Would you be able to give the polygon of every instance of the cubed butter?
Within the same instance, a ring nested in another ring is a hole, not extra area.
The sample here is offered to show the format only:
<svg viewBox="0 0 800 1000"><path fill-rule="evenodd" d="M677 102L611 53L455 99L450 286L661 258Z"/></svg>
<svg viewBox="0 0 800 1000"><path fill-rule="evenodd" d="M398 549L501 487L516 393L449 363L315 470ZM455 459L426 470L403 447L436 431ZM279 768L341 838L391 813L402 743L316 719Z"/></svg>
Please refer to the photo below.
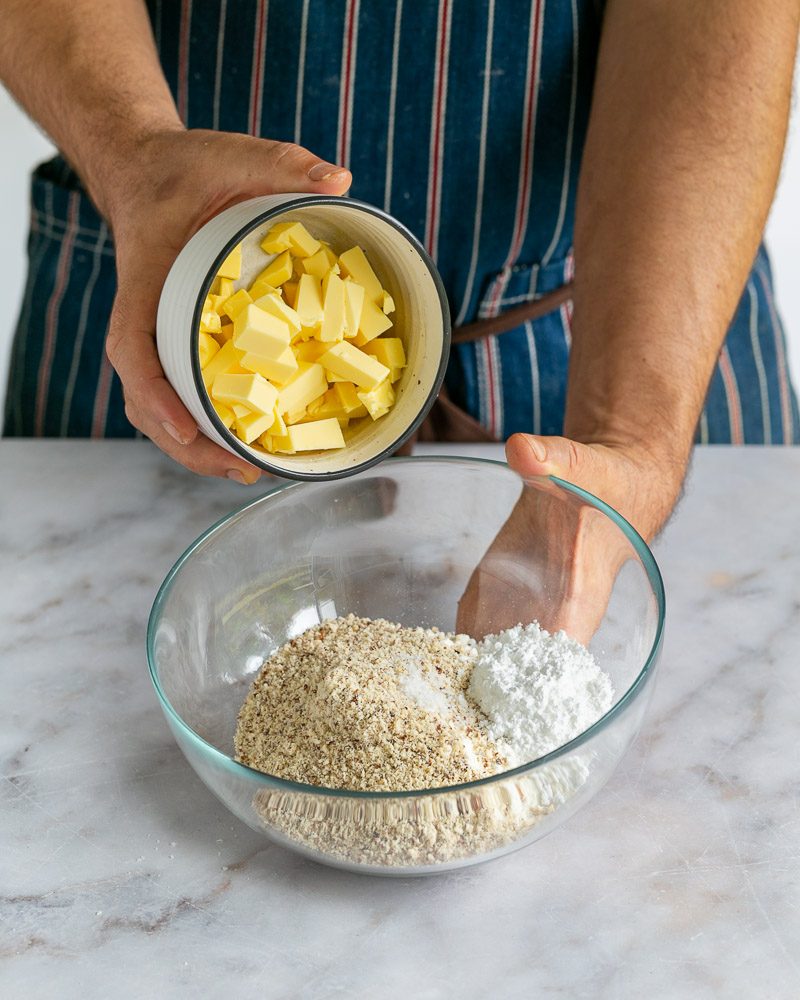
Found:
<svg viewBox="0 0 800 1000"><path fill-rule="evenodd" d="M255 440L263 434L267 432L274 422L274 416L273 412L263 413L255 410L240 418L236 418L235 427L238 437L247 444L251 444Z"/></svg>
<svg viewBox="0 0 800 1000"><path fill-rule="evenodd" d="M220 299L225 300L234 294L234 282L232 279L223 277L218 277L218 286L217 293Z"/></svg>
<svg viewBox="0 0 800 1000"><path fill-rule="evenodd" d="M337 342L343 339L345 326L345 284L335 273L331 272L326 276L325 287L325 294L323 306L323 318L317 339L325 343Z"/></svg>
<svg viewBox="0 0 800 1000"><path fill-rule="evenodd" d="M250 287L249 293L254 301L268 294L280 294L280 290L276 288L270 283L259 278L257 278Z"/></svg>
<svg viewBox="0 0 800 1000"><path fill-rule="evenodd" d="M279 389L277 408L282 415L288 415L290 419L299 413L301 417L309 403L324 393L328 387L323 367L318 363L303 364L299 365L297 372Z"/></svg>
<svg viewBox="0 0 800 1000"><path fill-rule="evenodd" d="M316 253L302 260L302 265L304 272L312 275L321 281L330 270L332 266L325 248L321 247Z"/></svg>
<svg viewBox="0 0 800 1000"><path fill-rule="evenodd" d="M382 296L382 310L385 314L389 314L395 312L395 304L392 297L388 292L384 290Z"/></svg>
<svg viewBox="0 0 800 1000"><path fill-rule="evenodd" d="M322 366L337 375L365 389L372 389L389 377L389 369L372 356L366 354L347 341L343 341L332 346L320 360Z"/></svg>
<svg viewBox="0 0 800 1000"><path fill-rule="evenodd" d="M269 294L258 299L255 303L258 307L284 321L289 326L292 336L301 330L301 325L299 317L296 311L284 301L279 294Z"/></svg>
<svg viewBox="0 0 800 1000"><path fill-rule="evenodd" d="M261 242L260 246L265 252L270 254L283 252L289 248L290 242L285 232L294 224L290 222L284 222L273 225Z"/></svg>
<svg viewBox="0 0 800 1000"><path fill-rule="evenodd" d="M201 369L205 368L214 356L220 351L220 346L211 334L200 332L198 336L198 349L199 361Z"/></svg>
<svg viewBox="0 0 800 1000"><path fill-rule="evenodd" d="M309 257L316 253L320 248L320 243L307 230L302 223L296 222L289 227L285 232L290 244L290 249L294 256L305 258Z"/></svg>
<svg viewBox="0 0 800 1000"><path fill-rule="evenodd" d="M287 436L293 452L304 451L326 450L344 447L345 443L341 428L337 419L330 418L294 425L287 428Z"/></svg>
<svg viewBox="0 0 800 1000"><path fill-rule="evenodd" d="M277 383L286 383L298 369L298 362L291 347L286 347L281 355L273 359L264 358L252 353L245 353L241 360L241 366L270 380Z"/></svg>
<svg viewBox="0 0 800 1000"><path fill-rule="evenodd" d="M371 341L363 348L364 352L374 357L388 368L393 369L401 369L405 367L406 361L402 340L396 337L380 337Z"/></svg>
<svg viewBox="0 0 800 1000"><path fill-rule="evenodd" d="M298 361L309 363L318 361L321 356L327 351L330 345L312 339L307 341L295 344L292 349Z"/></svg>
<svg viewBox="0 0 800 1000"><path fill-rule="evenodd" d="M363 346L392 327L392 322L375 303L365 298L360 318L358 333L353 342L358 346Z"/></svg>
<svg viewBox="0 0 800 1000"><path fill-rule="evenodd" d="M227 341L202 369L202 375L204 384L207 389L211 386L216 377L221 374L239 370L243 352L236 349L232 341Z"/></svg>
<svg viewBox="0 0 800 1000"><path fill-rule="evenodd" d="M232 409L220 402L211 401L213 405L217 415L225 427L229 429L233 426L235 419L235 415Z"/></svg>
<svg viewBox="0 0 800 1000"><path fill-rule="evenodd" d="M278 391L264 378L257 374L240 375L236 374L220 374L214 380L211 390L212 398L216 401L229 404L241 404L271 416L278 400ZM258 433L264 433L272 422L271 418L268 424Z"/></svg>
<svg viewBox="0 0 800 1000"><path fill-rule="evenodd" d="M323 317L323 304L321 288L321 282L314 276L310 274L305 274L299 279L295 307L302 326L314 328L321 324Z"/></svg>
<svg viewBox="0 0 800 1000"><path fill-rule="evenodd" d="M201 314L200 326L200 330L207 333L216 333L221 331L221 325L220 317L215 311L208 311Z"/></svg>
<svg viewBox="0 0 800 1000"><path fill-rule="evenodd" d="M369 391L359 391L357 395L368 411L374 421L385 415L394 404L395 400L395 394L388 378Z"/></svg>
<svg viewBox="0 0 800 1000"><path fill-rule="evenodd" d="M292 277L292 260L288 250L280 254L262 271L257 280L263 281L271 285L276 288Z"/></svg>
<svg viewBox="0 0 800 1000"><path fill-rule="evenodd" d="M381 284L360 246L355 246L339 256L338 261L344 275L348 275L365 289L367 299L374 303L382 301L383 289Z"/></svg>
<svg viewBox="0 0 800 1000"><path fill-rule="evenodd" d="M269 359L277 359L290 343L291 333L289 326L285 321L253 304L249 304L235 317L233 341L237 349Z"/></svg>
<svg viewBox="0 0 800 1000"><path fill-rule="evenodd" d="M253 302L252 296L245 289L241 289L228 298L223 306L223 311L230 319L235 321L236 318L245 307Z"/></svg>
<svg viewBox="0 0 800 1000"><path fill-rule="evenodd" d="M364 287L349 278L344 281L345 295L345 336L349 338L357 336L365 297Z"/></svg>
<svg viewBox="0 0 800 1000"><path fill-rule="evenodd" d="M294 281L288 281L283 284L282 289L283 297L287 304L293 308L295 307L296 302L298 282Z"/></svg>
<svg viewBox="0 0 800 1000"><path fill-rule="evenodd" d="M221 264L217 272L217 277L235 280L239 278L241 273L242 253L241 244L234 248Z"/></svg>
<svg viewBox="0 0 800 1000"><path fill-rule="evenodd" d="M350 418L356 418L367 415L367 409L358 397L356 386L351 382L338 382L332 387L331 391L336 394L340 405L344 414Z"/></svg>

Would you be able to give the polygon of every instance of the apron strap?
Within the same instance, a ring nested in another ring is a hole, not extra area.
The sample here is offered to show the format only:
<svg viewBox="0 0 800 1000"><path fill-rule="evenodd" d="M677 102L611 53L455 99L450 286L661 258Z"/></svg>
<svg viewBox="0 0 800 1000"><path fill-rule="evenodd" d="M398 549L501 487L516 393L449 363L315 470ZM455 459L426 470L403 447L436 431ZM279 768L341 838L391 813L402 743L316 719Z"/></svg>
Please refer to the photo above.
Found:
<svg viewBox="0 0 800 1000"><path fill-rule="evenodd" d="M397 451L400 456L413 454L413 446L416 441L433 442L488 443L498 443L498 439L493 435L470 414L452 401L443 387L430 412L412 439ZM557 309L572 297L573 285L569 283L545 294L539 298L508 310L500 315L483 319L454 328L452 332L452 344L473 342L491 336L500 335L527 322L535 320Z"/></svg>

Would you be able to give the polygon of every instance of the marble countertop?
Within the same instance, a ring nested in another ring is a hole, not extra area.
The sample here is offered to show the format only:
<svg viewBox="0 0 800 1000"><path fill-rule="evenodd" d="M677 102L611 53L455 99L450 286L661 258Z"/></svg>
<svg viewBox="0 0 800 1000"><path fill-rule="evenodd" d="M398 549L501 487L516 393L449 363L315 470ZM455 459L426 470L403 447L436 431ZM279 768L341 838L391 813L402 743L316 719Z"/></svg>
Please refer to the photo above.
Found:
<svg viewBox="0 0 800 1000"><path fill-rule="evenodd" d="M194 775L169 734L149 681L144 654L145 622L156 588L175 558L199 532L248 495L233 483L198 480L165 459L146 442L0 442L0 582L0 995L11 998L201 997L206 998L532 998L787 998L800 996L800 787L798 783L798 652L800 648L800 449L698 450L680 509L656 548L669 594L667 639L654 698L639 739L603 792L552 837L490 864L428 879L379 880L317 866L264 841L228 813Z"/></svg>

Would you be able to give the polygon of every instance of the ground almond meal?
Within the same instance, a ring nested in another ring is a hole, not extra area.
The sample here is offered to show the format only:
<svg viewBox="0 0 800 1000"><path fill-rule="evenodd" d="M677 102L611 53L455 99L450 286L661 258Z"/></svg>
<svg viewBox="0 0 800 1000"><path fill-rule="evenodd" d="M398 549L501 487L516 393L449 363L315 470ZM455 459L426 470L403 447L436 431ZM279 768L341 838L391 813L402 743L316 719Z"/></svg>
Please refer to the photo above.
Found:
<svg viewBox="0 0 800 1000"><path fill-rule="evenodd" d="M509 763L488 734L485 718L466 695L475 653L475 641L465 635L450 636L436 629L408 628L383 620L370 620L350 616L318 625L282 646L266 663L254 682L239 715L235 740L237 760L263 772L300 782L333 788L369 791L415 790L467 782L505 770Z"/></svg>
<svg viewBox="0 0 800 1000"><path fill-rule="evenodd" d="M262 666L239 714L235 739L236 759L274 776L331 789L400 792L460 784L497 774L519 763L519 748L492 738L491 721L469 695L470 677L491 642L497 639L536 644L544 638L549 649L565 647L565 638L542 632L535 624L476 644L471 637L350 616L319 624L284 645ZM592 751L582 751L523 774L471 788L425 796L366 798L263 789L253 797L252 808L269 832L319 857L372 868L417 868L485 856L523 838L584 786L590 772ZM576 651L567 644L566 653L573 657Z"/></svg>

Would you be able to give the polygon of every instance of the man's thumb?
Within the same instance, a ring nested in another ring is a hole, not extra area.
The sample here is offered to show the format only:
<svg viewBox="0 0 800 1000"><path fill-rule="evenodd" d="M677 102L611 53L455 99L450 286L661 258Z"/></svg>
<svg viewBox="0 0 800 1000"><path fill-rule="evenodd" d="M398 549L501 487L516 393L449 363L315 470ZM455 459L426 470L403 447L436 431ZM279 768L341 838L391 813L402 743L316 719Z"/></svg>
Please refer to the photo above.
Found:
<svg viewBox="0 0 800 1000"><path fill-rule="evenodd" d="M579 469L581 446L565 438L518 433L511 436L506 445L506 455L509 465L522 476L534 476L555 475L570 481Z"/></svg>
<svg viewBox="0 0 800 1000"><path fill-rule="evenodd" d="M310 151L295 143L270 143L266 153L266 163L262 164L261 175L268 177L276 191L296 191L313 193L342 194L350 187L352 180L350 172L344 167L324 161Z"/></svg>

